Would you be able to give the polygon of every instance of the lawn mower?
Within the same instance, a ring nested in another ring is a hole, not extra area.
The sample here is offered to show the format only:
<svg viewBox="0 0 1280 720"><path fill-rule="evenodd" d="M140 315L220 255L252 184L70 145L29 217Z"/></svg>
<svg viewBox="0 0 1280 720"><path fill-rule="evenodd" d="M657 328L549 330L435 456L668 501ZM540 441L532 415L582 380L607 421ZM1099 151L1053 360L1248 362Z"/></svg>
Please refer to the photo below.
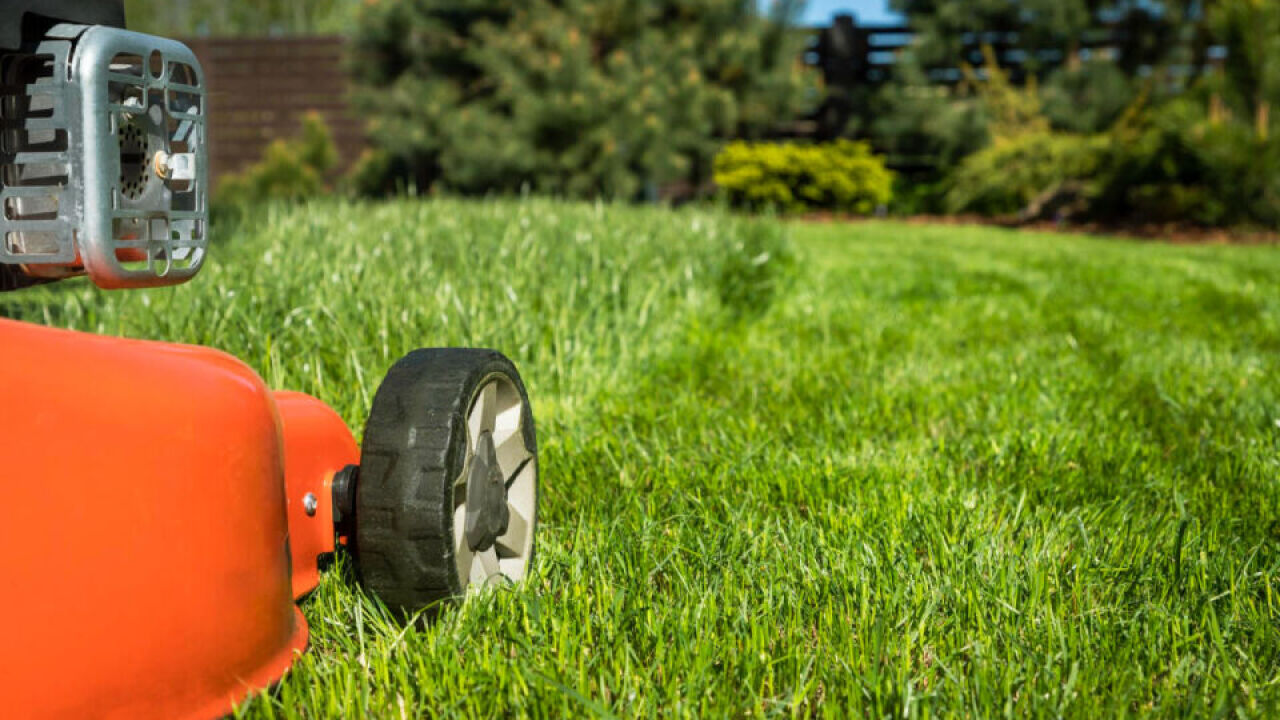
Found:
<svg viewBox="0 0 1280 720"><path fill-rule="evenodd" d="M478 587L523 579L533 558L538 498L537 450L529 397L514 365L497 351L474 349L420 349L395 362L376 392L359 447L338 413L305 394L270 390L253 370L228 354L202 347L97 336L0 318L0 449L7 521L0 525L0 576L10 585L0 599L8 623L0 663L5 717L207 718L226 714L240 699L277 681L307 644L308 626L296 603L314 588L333 553L346 552L364 588L407 619ZM208 252L207 94L200 62L181 42L126 31L122 1L0 0L0 292L82 276L103 289L155 287L186 282L199 272Z"/></svg>

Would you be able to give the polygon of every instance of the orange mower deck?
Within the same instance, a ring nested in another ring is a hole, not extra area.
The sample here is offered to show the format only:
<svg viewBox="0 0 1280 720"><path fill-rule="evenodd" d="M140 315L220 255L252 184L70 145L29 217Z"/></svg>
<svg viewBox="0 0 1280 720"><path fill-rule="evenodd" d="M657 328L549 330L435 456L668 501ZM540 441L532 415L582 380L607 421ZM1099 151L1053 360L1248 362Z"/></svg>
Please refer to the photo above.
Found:
<svg viewBox="0 0 1280 720"><path fill-rule="evenodd" d="M251 369L226 353L194 346L111 338L0 320L7 372L0 382L8 521L0 525L0 575L11 583L0 604L10 623L0 661L0 686L9 716L25 718L210 718L225 715L238 701L278 680L307 645L307 623L294 603L319 583L320 562L343 542L364 588L405 619L494 582L520 581L531 566L537 517L537 456L532 414L523 382L509 360L493 350L444 348L414 350L392 366L374 397L360 449L342 419L321 401L297 392L271 392Z"/></svg>
<svg viewBox="0 0 1280 720"><path fill-rule="evenodd" d="M271 393L251 369L225 353L198 347L107 338L0 320L0 347L4 347L8 372L0 384L0 403L5 407L4 444L8 520L0 526L0 542L6 549L0 567L11 588L2 604L11 623L0 660L0 680L10 717L216 717L228 711L232 703L278 679L307 644L307 626L294 601L318 583L317 556L335 549L329 486L335 473L360 459L356 443L338 415L317 400L298 393Z"/></svg>
<svg viewBox="0 0 1280 720"><path fill-rule="evenodd" d="M0 603L7 625L0 665L5 718L207 718L225 715L240 699L277 681L307 644L307 624L295 603L318 584L321 560L342 546L363 588L401 619L414 619L477 588L524 579L534 556L538 498L536 440L529 397L515 365L498 351L478 348L414 349L392 365L375 393L359 447L342 418L320 401L299 393L270 391L250 367L223 352L192 346L101 337L0 319L0 458L7 520L0 524L0 575L10 584ZM0 0L0 293L84 275L101 290L158 287L188 282L203 268L210 244L207 88L199 60L183 43L124 29L124 0Z"/></svg>

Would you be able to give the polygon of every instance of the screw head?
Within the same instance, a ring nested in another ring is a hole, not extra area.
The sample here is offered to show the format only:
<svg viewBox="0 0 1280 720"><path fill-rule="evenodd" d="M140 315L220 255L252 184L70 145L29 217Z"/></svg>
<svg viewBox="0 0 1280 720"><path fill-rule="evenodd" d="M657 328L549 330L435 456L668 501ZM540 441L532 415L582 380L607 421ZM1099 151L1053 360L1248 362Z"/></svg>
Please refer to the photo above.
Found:
<svg viewBox="0 0 1280 720"><path fill-rule="evenodd" d="M170 155L163 150L158 150L153 157L153 170L158 177L162 179L167 179L170 172L169 161L170 163Z"/></svg>
<svg viewBox="0 0 1280 720"><path fill-rule="evenodd" d="M316 497L312 492L307 492L302 499L304 512L309 516L313 516L316 514L318 507L318 501Z"/></svg>

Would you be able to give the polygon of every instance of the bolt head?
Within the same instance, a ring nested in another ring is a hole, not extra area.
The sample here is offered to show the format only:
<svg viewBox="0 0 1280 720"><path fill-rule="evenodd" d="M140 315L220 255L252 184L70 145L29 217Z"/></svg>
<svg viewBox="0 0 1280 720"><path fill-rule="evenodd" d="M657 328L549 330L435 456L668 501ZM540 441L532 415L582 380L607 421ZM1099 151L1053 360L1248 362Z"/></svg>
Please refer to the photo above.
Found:
<svg viewBox="0 0 1280 720"><path fill-rule="evenodd" d="M491 431L485 431L480 435L475 454L472 459L467 484L466 512L464 534L472 551L484 551L492 547L496 539L506 533L509 522L509 510L507 506L507 492L502 472L496 456L496 450Z"/></svg>

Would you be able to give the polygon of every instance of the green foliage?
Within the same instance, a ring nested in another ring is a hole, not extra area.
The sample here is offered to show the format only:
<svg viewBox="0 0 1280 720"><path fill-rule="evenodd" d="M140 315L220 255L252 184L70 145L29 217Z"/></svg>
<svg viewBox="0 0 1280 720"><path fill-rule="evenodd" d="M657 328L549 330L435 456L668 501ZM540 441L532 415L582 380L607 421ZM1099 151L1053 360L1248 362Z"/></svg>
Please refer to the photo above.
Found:
<svg viewBox="0 0 1280 720"><path fill-rule="evenodd" d="M1067 181L1091 176L1097 167L1099 147L1085 137L1051 133L1049 121L1043 111L1038 85L1033 76L1024 87L1016 87L996 62L992 47L984 46L986 78L980 79L970 66L963 67L968 82L973 88L988 120L993 144L964 158L949 177L946 207L951 212L973 212L991 215L1018 213L1044 192Z"/></svg>
<svg viewBox="0 0 1280 720"><path fill-rule="evenodd" d="M125 0L126 18L130 30L169 37L236 35L262 36L272 34L339 33L348 30L360 0L222 0Z"/></svg>
<svg viewBox="0 0 1280 720"><path fill-rule="evenodd" d="M952 212L972 212L990 215L1004 215L1020 212L1039 196L1068 181L1087 181L1095 175L1102 160L1106 146L1105 138L1055 133L1043 130L998 140L990 146L964 159L953 174L946 197L948 210Z"/></svg>
<svg viewBox="0 0 1280 720"><path fill-rule="evenodd" d="M910 24L921 34L917 49L927 64L953 64L967 60L961 56L966 36L982 32L1006 30L1017 30L1015 47L1025 50L1056 47L1066 50L1070 38L1075 38L1096 23L1090 6L1098 4L1089 0L1022 0L1018 3L1007 0L892 0L891 7L907 15ZM1028 62L1036 63L1036 53L1028 53Z"/></svg>
<svg viewBox="0 0 1280 720"><path fill-rule="evenodd" d="M939 215L946 213L945 196L949 186L945 177L938 178L932 176L896 174L892 199L889 209L891 215L900 216Z"/></svg>
<svg viewBox="0 0 1280 720"><path fill-rule="evenodd" d="M297 200L318 195L329 190L325 180L325 174L335 166L337 153L330 131L319 113L311 112L304 116L301 136L291 140L277 139L268 146L261 161L237 174L228 174L222 177L217 192L218 203L228 206L235 206L275 200Z"/></svg>
<svg viewBox="0 0 1280 720"><path fill-rule="evenodd" d="M371 118L370 131L390 170L406 170L422 190L435 185L460 193L532 190L567 196L634 198L672 181L689 180L696 186L709 179L711 161L723 138L755 137L799 114L810 79L797 62L801 38L740 0L569 0L520 3L476 0L461 4L439 0L385 0L363 7L355 38L354 68L360 105Z"/></svg>
<svg viewBox="0 0 1280 720"><path fill-rule="evenodd" d="M1198 93L1156 103L1141 101L1130 106L1105 134L1051 133L1034 78L1024 88L1015 88L992 62L988 49L988 78L980 83L969 73L990 120L994 144L963 159L948 178L947 211L996 215L1040 216L1047 201L1066 203L1076 215L1123 222L1189 222L1207 225L1236 224L1274 225L1280 216L1276 206L1278 186L1268 164L1278 155L1264 135L1252 136L1238 123L1210 121L1201 109L1204 100Z"/></svg>
<svg viewBox="0 0 1280 720"><path fill-rule="evenodd" d="M1092 135L1040 132L1001 141L965 159L950 178L948 210L1000 215L1023 212L1045 195L1069 186L1083 206L1078 214L1101 220L1150 223L1191 223L1209 226L1238 225L1280 227L1280 177L1273 171L1280 159L1280 141L1258 136L1248 122L1215 121L1206 116L1201 98L1187 97L1153 106L1134 105L1109 132Z"/></svg>
<svg viewBox="0 0 1280 720"><path fill-rule="evenodd" d="M873 155L867 143L838 140L828 144L768 143L734 142L725 147L715 159L714 181L732 203L753 208L774 208L784 211L827 210L868 215L892 199L893 175L885 166L883 157Z"/></svg>
<svg viewBox="0 0 1280 720"><path fill-rule="evenodd" d="M1060 58L1071 58L1079 49L1080 39L1091 34L1119 31L1118 37L1122 68L1127 76L1136 77L1142 68L1162 67L1176 61L1186 61L1185 53L1195 41L1193 20L1203 17L1202 0L1157 0L1136 2L1126 0L892 0L891 6L907 15L910 24L919 32L917 51L927 65L953 66L970 59L962 57L966 40L976 34L1001 32L1009 49L1022 52L1026 69L1034 76L1044 78L1050 66L1041 60L1041 52L1050 52Z"/></svg>
<svg viewBox="0 0 1280 720"><path fill-rule="evenodd" d="M934 166L942 173L954 166L959 160L986 145L990 140L987 117L982 103L965 87L953 89L930 83L915 53L908 50L900 56L893 77L877 94L873 101L869 132L876 149L888 157L892 165L909 167Z"/></svg>
<svg viewBox="0 0 1280 720"><path fill-rule="evenodd" d="M1215 225L1233 223L1259 226L1274 229L1280 228L1280 152L1280 138L1273 134L1262 138L1251 128L1239 123L1206 125L1193 137L1204 166L1210 169L1207 182L1203 187L1211 192L1215 202L1209 210L1221 208L1221 215L1215 216L1207 213L1204 222Z"/></svg>
<svg viewBox="0 0 1280 720"><path fill-rule="evenodd" d="M371 148L365 148L352 166L346 178L349 187L358 196L378 196L394 194L404 194L406 190L416 194L416 186L411 188L404 186L409 175L409 168L384 150Z"/></svg>
<svg viewBox="0 0 1280 720"><path fill-rule="evenodd" d="M1272 110L1280 104L1280 6L1267 0L1219 0L1207 4L1185 0L1145 3L1060 0L900 0L894 4L906 13L921 35L899 66L900 77L880 94L882 108L873 130L874 143L896 160L901 148L926 148L945 175L947 210L1036 216L1042 201L1069 189L1076 210L1103 221L1257 225L1280 228L1280 191L1274 170L1280 149L1271 139L1280 120ZM1004 38L1028 58L1026 84L1017 88L998 67L993 51L984 50L985 80L967 66L959 50L974 31L1006 31ZM1080 61L1078 39L1094 32L1116 33L1119 60ZM967 80L955 91L929 90L920 67L932 63L966 67ZM912 188L898 194L909 209L933 207L937 176L920 173ZM1210 47L1225 46L1223 70L1202 78L1184 69L1207 66ZM1040 50L1053 50L1065 63L1049 74L1035 59ZM982 132L957 132L965 113L978 120ZM972 138L965 144L947 138ZM980 150L990 136L993 145Z"/></svg>
<svg viewBox="0 0 1280 720"><path fill-rule="evenodd" d="M1153 107L1136 109L1110 133L1109 153L1100 174L1101 184L1094 212L1103 217L1140 218L1163 222L1184 220L1207 225L1248 224L1280 227L1280 182L1274 170L1280 157L1280 142L1257 135L1248 122L1214 121L1206 116L1202 103L1191 97Z"/></svg>
<svg viewBox="0 0 1280 720"><path fill-rule="evenodd" d="M1228 50L1223 71L1201 81L1200 87L1175 99L1137 106L1111 129L1108 156L1099 174L1100 188L1093 212L1100 216L1162 221L1188 221L1208 225L1241 224L1280 228L1280 177L1274 172L1280 157L1280 142L1273 138L1271 108L1280 96L1280 6L1261 0L1223 0L1209 5L1205 29Z"/></svg>
<svg viewBox="0 0 1280 720"><path fill-rule="evenodd" d="M1113 62L1102 60L1093 60L1074 67L1063 67L1053 72L1039 90L1043 101L1043 109L1053 128L1079 134L1092 134L1106 131L1118 120L1126 108L1133 103L1138 94L1135 81L1130 78Z"/></svg>
<svg viewBox="0 0 1280 720"><path fill-rule="evenodd" d="M110 335L211 345L245 360L272 388L304 391L333 406L358 433L383 374L399 356L419 346L494 346L519 363L537 420L542 484L537 559L525 583L472 594L423 624L397 624L338 569L302 602L311 639L288 676L238 709L242 718L604 717L1025 718L1266 718L1280 712L1280 485L1277 481L1280 381L1280 250L1274 247L1180 246L998 230L880 223L772 226L791 236L795 278L751 322L733 322L721 295L721 268L751 253L749 220L716 213L546 202L402 201L366 205L328 200L262 209L214 233L236 235L188 286L121 293L77 281L0 296L0 314Z"/></svg>
<svg viewBox="0 0 1280 720"><path fill-rule="evenodd" d="M1256 133L1265 139L1270 132L1272 106L1280 107L1280 5L1272 0L1219 0L1210 7L1209 14L1210 22L1217 40L1226 46L1228 52L1224 63L1225 87L1229 101L1254 122Z"/></svg>
<svg viewBox="0 0 1280 720"><path fill-rule="evenodd" d="M998 141L1026 134L1047 133L1050 124L1044 114L1037 83L1033 75L1024 86L1016 86L1010 80L1008 74L997 63L994 49L989 45L984 45L981 50L984 60L985 77L980 79L974 69L966 63L961 66L967 82L974 87L978 98L985 110L989 131L994 140Z"/></svg>

